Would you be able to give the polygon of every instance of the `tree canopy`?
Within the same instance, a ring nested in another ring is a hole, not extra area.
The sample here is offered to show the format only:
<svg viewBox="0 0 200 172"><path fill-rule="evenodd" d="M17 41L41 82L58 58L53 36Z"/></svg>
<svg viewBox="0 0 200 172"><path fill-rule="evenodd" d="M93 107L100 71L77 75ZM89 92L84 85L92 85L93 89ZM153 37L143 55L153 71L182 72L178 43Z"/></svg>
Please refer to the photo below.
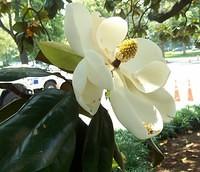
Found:
<svg viewBox="0 0 200 172"><path fill-rule="evenodd" d="M175 42L181 42L185 45L191 43L199 47L200 45L200 37L199 39L200 31L200 1L196 0L124 0L107 0L103 1L99 0L86 0L82 1L78 0L73 0L73 2L81 2L88 6L90 10L99 12L103 16L119 16L127 20L129 27L128 37L146 37L158 42L164 51L164 46L168 45L168 41ZM64 4L72 2L71 0L45 0L47 1L37 0L34 1L30 0L15 0L11 1L7 0L0 0L0 27L3 31L7 32L14 41L18 49L22 63L27 63L31 52L35 51L35 42L39 39L57 40L64 41L63 26L63 14L59 11L64 8Z"/></svg>

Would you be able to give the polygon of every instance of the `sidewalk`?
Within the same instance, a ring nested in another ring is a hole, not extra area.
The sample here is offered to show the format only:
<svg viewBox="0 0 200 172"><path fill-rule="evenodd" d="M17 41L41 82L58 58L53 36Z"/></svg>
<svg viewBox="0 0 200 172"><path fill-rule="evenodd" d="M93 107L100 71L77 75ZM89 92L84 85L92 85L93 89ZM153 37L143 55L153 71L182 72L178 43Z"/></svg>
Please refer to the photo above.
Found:
<svg viewBox="0 0 200 172"><path fill-rule="evenodd" d="M165 87L175 99L177 107L177 109L179 109L187 105L198 104L200 104L200 58L198 57L193 58L195 57L191 58L185 58L167 59L169 68L171 69L171 73L168 81L165 86ZM179 101L177 98L177 92L179 95Z"/></svg>

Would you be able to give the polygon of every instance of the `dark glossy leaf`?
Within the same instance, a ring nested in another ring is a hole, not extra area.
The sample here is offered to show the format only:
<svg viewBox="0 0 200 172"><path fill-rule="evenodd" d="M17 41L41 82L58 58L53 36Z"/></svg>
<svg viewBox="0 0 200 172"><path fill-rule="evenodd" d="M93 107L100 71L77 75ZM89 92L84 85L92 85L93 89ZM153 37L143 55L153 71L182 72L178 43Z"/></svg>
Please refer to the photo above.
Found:
<svg viewBox="0 0 200 172"><path fill-rule="evenodd" d="M56 16L58 10L62 9L63 7L64 9L64 2L61 0L46 0L44 4L44 7L45 9L48 13L49 18L51 19Z"/></svg>
<svg viewBox="0 0 200 172"><path fill-rule="evenodd" d="M38 68L21 67L19 68L4 68L0 69L0 81L12 81L27 77L39 77L48 76L52 74L50 73Z"/></svg>
<svg viewBox="0 0 200 172"><path fill-rule="evenodd" d="M48 89L40 94L31 98L31 99L26 102L22 109L20 109L13 117L8 120L0 124L0 162L8 152L16 149L18 145L21 141L21 139L25 138L32 129L32 128L36 126L39 121L45 116L45 114L49 112L49 110L55 106L55 102L53 101L58 101L64 97L63 93L59 91L55 90ZM41 107L47 107L48 104L48 108L38 108Z"/></svg>
<svg viewBox="0 0 200 172"><path fill-rule="evenodd" d="M0 109L0 123L5 120L11 116L20 109L23 104L28 100L25 99L19 99L15 100L11 102L7 105Z"/></svg>
<svg viewBox="0 0 200 172"><path fill-rule="evenodd" d="M0 125L0 137L3 138L0 142L0 148L5 150L2 155L2 150L1 151L1 159L0 164L1 168L1 172L12 172L43 171L62 172L68 171L69 170L74 153L75 143L75 127L78 117L78 105L72 92L66 93L58 90L50 89L34 97L17 113L10 119ZM5 146L5 144L9 145L11 146Z"/></svg>
<svg viewBox="0 0 200 172"><path fill-rule="evenodd" d="M112 167L112 163L114 148L114 134L112 122L108 113L105 109L101 106L98 111L92 119L88 129L87 135L86 137L84 150L83 155L83 172L111 172Z"/></svg>
<svg viewBox="0 0 200 172"><path fill-rule="evenodd" d="M79 119L77 123L76 130L76 149L73 159L70 170L70 172L82 172L82 157L83 149L85 138L87 131L88 126L80 119Z"/></svg>
<svg viewBox="0 0 200 172"><path fill-rule="evenodd" d="M150 150L149 155L150 155L149 158L152 163L152 164L154 167L160 164L164 158L164 154L162 152L152 139L148 139L147 142L149 150Z"/></svg>
<svg viewBox="0 0 200 172"><path fill-rule="evenodd" d="M122 171L123 172L125 171L123 158L117 145L115 141L114 146L114 158L117 163L121 169Z"/></svg>

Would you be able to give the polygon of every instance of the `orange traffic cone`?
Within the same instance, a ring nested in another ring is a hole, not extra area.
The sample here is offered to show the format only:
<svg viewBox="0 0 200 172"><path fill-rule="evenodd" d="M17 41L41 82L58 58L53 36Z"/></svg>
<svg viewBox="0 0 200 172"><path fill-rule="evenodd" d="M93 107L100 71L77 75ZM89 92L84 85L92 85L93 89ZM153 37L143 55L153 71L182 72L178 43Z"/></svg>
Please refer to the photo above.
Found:
<svg viewBox="0 0 200 172"><path fill-rule="evenodd" d="M192 90L190 82L190 80L188 80L188 101L193 101L193 97Z"/></svg>
<svg viewBox="0 0 200 172"><path fill-rule="evenodd" d="M175 101L180 102L180 96L177 84L176 79L175 81L175 88L174 97Z"/></svg>

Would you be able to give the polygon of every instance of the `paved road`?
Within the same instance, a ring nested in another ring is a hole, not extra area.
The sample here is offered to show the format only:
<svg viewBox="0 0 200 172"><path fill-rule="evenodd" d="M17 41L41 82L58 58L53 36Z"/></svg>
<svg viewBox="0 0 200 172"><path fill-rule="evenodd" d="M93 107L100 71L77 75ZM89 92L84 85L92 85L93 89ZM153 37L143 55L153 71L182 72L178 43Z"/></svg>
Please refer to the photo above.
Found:
<svg viewBox="0 0 200 172"><path fill-rule="evenodd" d="M167 83L166 84L165 88L172 94L175 99L177 107L177 109L179 109L189 104L189 105L196 104L200 104L200 57L195 57L197 58L184 58L168 60L169 61L168 65L171 70L171 74Z"/></svg>

